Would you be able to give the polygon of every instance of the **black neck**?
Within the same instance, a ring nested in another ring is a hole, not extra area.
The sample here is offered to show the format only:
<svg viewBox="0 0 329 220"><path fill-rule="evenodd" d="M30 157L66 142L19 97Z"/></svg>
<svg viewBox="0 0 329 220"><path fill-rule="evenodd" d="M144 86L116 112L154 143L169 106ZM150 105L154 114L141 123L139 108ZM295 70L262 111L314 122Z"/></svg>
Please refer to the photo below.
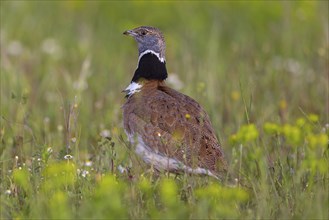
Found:
<svg viewBox="0 0 329 220"><path fill-rule="evenodd" d="M138 66L134 74L132 81L137 82L141 79L154 80L163 80L167 78L167 72L165 62L161 62L157 56L155 54L151 53L147 53L141 57L139 61Z"/></svg>

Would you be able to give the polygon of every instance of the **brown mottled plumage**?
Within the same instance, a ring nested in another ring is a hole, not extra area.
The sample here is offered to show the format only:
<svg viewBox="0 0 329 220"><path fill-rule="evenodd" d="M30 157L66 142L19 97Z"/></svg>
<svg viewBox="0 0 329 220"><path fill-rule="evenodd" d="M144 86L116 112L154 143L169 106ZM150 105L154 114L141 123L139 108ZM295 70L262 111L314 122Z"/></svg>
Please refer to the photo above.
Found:
<svg viewBox="0 0 329 220"><path fill-rule="evenodd" d="M133 35L139 44L139 65L136 71L131 85L127 89L127 100L123 107L124 125L125 130L129 137L131 142L136 144L136 152L143 158L146 163L151 164L155 169L179 173L184 172L209 175L218 178L224 177L227 167L223 152L216 137L214 130L207 114L199 104L193 99L166 86L163 78L166 78L165 62L160 61L164 56L164 41L161 33L158 29L143 26L130 31L129 35ZM149 39L143 39L141 33L150 29L151 40L156 44L163 44L163 51L158 51L159 47L148 47ZM161 72L165 74L156 74L155 66ZM155 74L150 75L148 71L155 71ZM159 62L153 66L155 67L150 69L154 62ZM143 40L148 41L144 44ZM136 77L137 71L139 77ZM152 35L155 30L156 34ZM138 85L137 89L134 87Z"/></svg>

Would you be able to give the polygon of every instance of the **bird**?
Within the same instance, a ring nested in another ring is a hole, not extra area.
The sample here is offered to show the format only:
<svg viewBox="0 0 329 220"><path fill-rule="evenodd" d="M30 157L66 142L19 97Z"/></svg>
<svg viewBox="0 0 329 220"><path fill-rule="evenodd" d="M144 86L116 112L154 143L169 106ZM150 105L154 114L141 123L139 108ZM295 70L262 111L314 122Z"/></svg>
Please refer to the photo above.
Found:
<svg viewBox="0 0 329 220"><path fill-rule="evenodd" d="M133 37L137 41L138 49L138 60L137 67L130 83L127 88L123 90L126 100L122 107L123 113L123 126L126 134L131 145L135 146L135 152L145 163L149 165L157 171L179 174L185 173L194 175L210 176L220 180L224 179L227 172L228 165L222 148L216 136L215 131L206 112L199 103L190 97L175 90L166 85L165 81L168 76L166 65L165 51L166 47L164 36L158 28L149 26L142 26L126 31L122 34Z"/></svg>

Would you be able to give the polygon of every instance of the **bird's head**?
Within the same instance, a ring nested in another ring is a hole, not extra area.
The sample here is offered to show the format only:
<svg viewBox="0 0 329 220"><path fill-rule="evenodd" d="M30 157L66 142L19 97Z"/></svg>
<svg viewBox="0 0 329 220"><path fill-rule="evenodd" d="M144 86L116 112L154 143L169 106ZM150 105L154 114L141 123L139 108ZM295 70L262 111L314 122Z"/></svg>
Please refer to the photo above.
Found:
<svg viewBox="0 0 329 220"><path fill-rule="evenodd" d="M150 51L154 53L159 55L159 59L164 61L165 59L165 41L163 36L161 32L158 28L147 26L142 26L134 29L125 31L123 34L132 36L136 40L138 44L139 56L140 56L147 51Z"/></svg>

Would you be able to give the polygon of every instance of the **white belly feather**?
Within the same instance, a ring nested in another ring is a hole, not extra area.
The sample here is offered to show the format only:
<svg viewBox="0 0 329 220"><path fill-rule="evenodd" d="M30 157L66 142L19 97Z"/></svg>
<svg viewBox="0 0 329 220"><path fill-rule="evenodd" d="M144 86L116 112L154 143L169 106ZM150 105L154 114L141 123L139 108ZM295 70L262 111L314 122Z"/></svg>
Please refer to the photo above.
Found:
<svg viewBox="0 0 329 220"><path fill-rule="evenodd" d="M179 171L183 171L189 173L204 175L208 175L218 179L218 177L210 171L210 170L198 167L196 168L192 168L179 161L174 158L171 158L164 155L158 152L153 151L150 147L146 145L140 136L137 136L137 141L135 150L136 154L140 156L144 161L146 163L152 166L156 169L158 170ZM127 132L126 132L129 142L134 145L135 144L134 135Z"/></svg>

